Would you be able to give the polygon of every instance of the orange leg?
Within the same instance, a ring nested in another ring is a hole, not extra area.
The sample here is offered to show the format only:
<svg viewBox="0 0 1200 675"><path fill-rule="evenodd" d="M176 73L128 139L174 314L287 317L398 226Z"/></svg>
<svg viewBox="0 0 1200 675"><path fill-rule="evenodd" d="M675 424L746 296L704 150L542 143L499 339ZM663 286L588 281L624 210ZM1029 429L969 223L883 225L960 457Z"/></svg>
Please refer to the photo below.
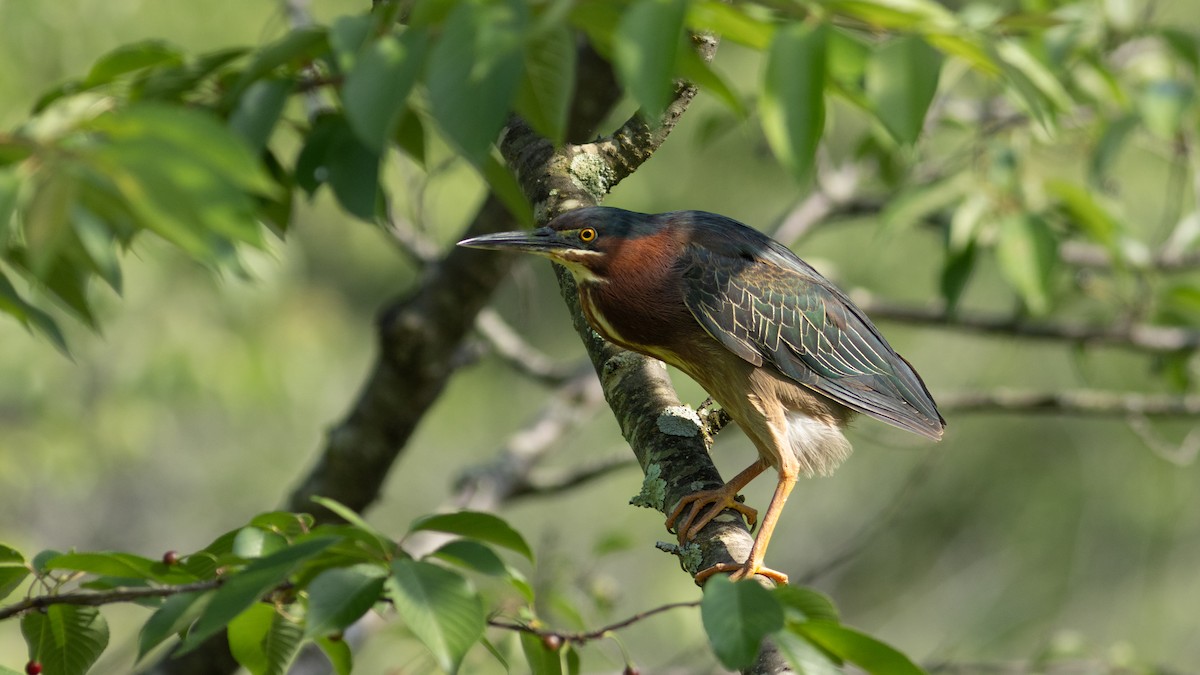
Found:
<svg viewBox="0 0 1200 675"><path fill-rule="evenodd" d="M781 584L785 584L789 581L786 574L761 566L766 550L785 503L797 480L795 471L781 470L778 484L767 510L749 556L743 565L720 563L702 571L695 576L696 583L700 585L713 574L732 571L731 579L736 580L756 575L763 575Z"/></svg>
<svg viewBox="0 0 1200 675"><path fill-rule="evenodd" d="M727 508L736 510L747 518L749 527L753 529L757 521L757 511L735 500L743 488L766 469L768 465L765 460L760 459L719 488L695 493L682 498L665 523L668 530L674 529L678 533L680 544L693 539L705 525ZM675 529L675 523L688 505L692 506L679 528Z"/></svg>

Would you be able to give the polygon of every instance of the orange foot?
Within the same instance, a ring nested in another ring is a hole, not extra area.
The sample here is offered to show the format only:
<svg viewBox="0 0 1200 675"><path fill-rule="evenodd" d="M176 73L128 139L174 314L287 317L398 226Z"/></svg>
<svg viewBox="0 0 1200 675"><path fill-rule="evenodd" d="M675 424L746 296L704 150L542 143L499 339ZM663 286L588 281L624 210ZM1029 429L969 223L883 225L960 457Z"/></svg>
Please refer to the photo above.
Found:
<svg viewBox="0 0 1200 675"><path fill-rule="evenodd" d="M707 579L716 574L726 572L731 572L730 579L734 581L759 575L765 576L780 585L788 585L788 575L757 564L748 563L742 565L731 563L719 563L699 572L694 578L696 584L702 587Z"/></svg>
<svg viewBox="0 0 1200 675"><path fill-rule="evenodd" d="M669 531L676 531L681 544L695 538L699 531L725 509L734 509L746 517L749 526L752 531L757 522L757 511L736 500L737 494L740 487L731 483L719 488L694 493L682 498L666 522L666 526ZM679 529L675 529L675 522L689 505L692 506Z"/></svg>

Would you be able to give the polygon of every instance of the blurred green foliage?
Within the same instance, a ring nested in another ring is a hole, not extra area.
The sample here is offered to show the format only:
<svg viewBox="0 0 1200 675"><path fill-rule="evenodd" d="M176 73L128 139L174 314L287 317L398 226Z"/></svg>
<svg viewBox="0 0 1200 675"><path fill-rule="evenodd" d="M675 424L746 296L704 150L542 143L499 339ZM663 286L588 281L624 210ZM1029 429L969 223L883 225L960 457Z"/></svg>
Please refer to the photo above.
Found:
<svg viewBox="0 0 1200 675"><path fill-rule="evenodd" d="M771 76L760 52L774 38L755 20L723 44L714 71L732 92L704 92L666 145L607 202L644 211L696 208L720 212L767 229L803 197L818 166L866 160L878 167L859 192L888 205L879 218L843 219L804 238L798 252L846 288L867 288L891 298L1097 323L1145 320L1200 326L1197 273L1144 271L1139 261L1195 213L1197 117L1195 3L1108 2L976 4L920 17L931 30L884 45L885 59L867 59L877 37L823 41L830 65L810 79ZM119 256L120 278L98 260L96 274L123 293L97 284L82 306L47 304L73 350L69 360L7 319L0 328L0 540L21 550L120 549L155 558L167 549L197 550L227 528L274 507L307 467L326 429L352 402L373 348L372 314L384 301L410 288L418 271L381 230L355 221L373 217L375 193L333 176L312 202L297 200L285 240L266 233L224 232L260 247L224 247L217 276L160 239L142 237ZM814 582L838 602L843 620L900 646L919 663L1090 658L1117 665L1187 669L1200 662L1194 600L1200 597L1200 493L1195 466L1169 463L1120 419L949 415L950 436L934 450L865 422L852 433L858 455L833 477L799 487L771 549L773 565L799 579L875 527L850 560ZM545 616L581 630L658 604L695 598L694 586L648 543L664 536L656 514L622 507L641 482L632 470L561 496L516 504L505 515L539 552L534 578ZM88 74L101 54L142 39L164 40L187 54L266 44L288 31L279 5L222 1L189 8L137 0L42 2L0 0L0 130L18 125L52 84ZM885 331L937 393L994 388L1194 391L1195 356L1157 356L887 325ZM439 502L460 470L485 457L541 403L543 389L488 360L459 374L424 423L371 520L395 533ZM431 133L426 156L389 163L382 178L398 212L414 215L433 242L449 246L486 191L484 180L456 152L482 164L499 117L482 130L454 117L456 91L427 92L443 136ZM580 353L547 269L522 266L496 304L538 347L566 360ZM647 668L713 669L698 614L664 614L622 638ZM381 92L346 82L347 116L327 132L366 144L406 116L404 91ZM364 672L435 665L400 626L374 637L357 660ZM627 452L610 417L602 414L564 442L559 464ZM1025 19L1051 9L1064 22L1032 40L970 41L957 29ZM345 39L362 33L359 2L314 0L313 14ZM1000 110L936 109L946 121L911 147L934 90L958 93L940 104L1005 100ZM527 110L562 95L504 75L513 68L501 57L489 75ZM1055 252L1070 239L1095 243L1109 253L1113 271L1070 267ZM358 54L363 70L398 77L406 42L396 39ZM716 459L724 472L740 468L753 450L732 428L719 439ZM904 14L871 14L873 3L830 2L813 5L893 28ZM263 143L253 112L280 104L266 79L237 129ZM643 57L671 72L679 51L634 56L615 50L617 65L632 80ZM585 669L612 669L622 658L611 644L583 651ZM213 190L255 188L261 175L233 176L212 171ZM22 641L6 624L0 635L4 665L17 667ZM1152 423L1164 445L1179 441L1196 420ZM98 670L123 673L137 645L127 639ZM661 109L664 93L650 80L630 88L637 102ZM527 115L544 134L561 133L561 111L551 104L545 116ZM758 97L765 130L730 103ZM478 16L448 17L447 29L473 36ZM814 49L814 34L799 31L778 50ZM789 118L814 87L835 94ZM997 81L981 75L991 66L1017 84L1005 99ZM462 70L457 52L429 56L448 73ZM302 137L285 137L277 143L300 164ZM646 20L679 24L668 2ZM136 611L115 611L114 626L144 622ZM676 380L688 401L705 398L685 377ZM72 314L101 326L99 337L63 317ZM751 486L748 502L766 503L766 484ZM173 166L148 157L146 179ZM476 648L472 668L498 667ZM520 648L510 635L496 649L511 656ZM50 204L67 187L42 184ZM148 47L136 58L176 58ZM1096 112L1080 123L1073 113L1080 104ZM824 119L817 168L811 151ZM921 86L895 87L905 75Z"/></svg>

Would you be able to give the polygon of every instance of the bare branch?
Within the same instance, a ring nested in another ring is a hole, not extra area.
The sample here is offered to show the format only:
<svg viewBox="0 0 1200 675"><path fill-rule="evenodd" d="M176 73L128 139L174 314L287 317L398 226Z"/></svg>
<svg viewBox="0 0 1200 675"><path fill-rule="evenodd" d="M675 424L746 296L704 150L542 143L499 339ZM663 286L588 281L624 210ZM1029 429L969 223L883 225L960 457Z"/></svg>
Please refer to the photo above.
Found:
<svg viewBox="0 0 1200 675"><path fill-rule="evenodd" d="M489 619L488 624L493 627L545 637L557 638L564 643L574 643L580 645L592 640L609 637L611 633L633 625L649 617L679 608L692 608L700 606L700 601L687 601L667 604L635 614L625 619L598 629L582 632L565 632L542 628L529 624L502 621L494 619Z"/></svg>
<svg viewBox="0 0 1200 675"><path fill-rule="evenodd" d="M907 323L936 326L969 332L1035 339L1061 340L1088 346L1112 346L1153 353L1165 353L1200 349L1200 331L1177 327L1142 324L1123 326L1097 326L1080 323L1065 322L1043 323L1030 322L1016 317L957 310L952 315L941 308L927 308L906 306L884 300L865 292L856 291L852 295L855 302L871 317Z"/></svg>
<svg viewBox="0 0 1200 675"><path fill-rule="evenodd" d="M0 622L27 611L44 609L53 605L96 606L154 598L163 598L185 593L212 590L224 583L223 577L210 580L174 586L150 587L119 587L104 591L83 591L31 597L0 609Z"/></svg>
<svg viewBox="0 0 1200 675"><path fill-rule="evenodd" d="M636 465L636 461L630 457L621 456L595 461L571 470L560 470L552 472L542 472L529 476L525 484L517 484L509 498L511 502L521 498L550 496L565 492L613 473Z"/></svg>
<svg viewBox="0 0 1200 675"><path fill-rule="evenodd" d="M1194 427L1179 444L1169 443L1158 434L1150 424L1148 419L1143 414L1132 414L1127 421L1130 428L1143 442L1153 452L1160 457L1178 466L1190 466L1195 460L1200 450L1200 426Z"/></svg>
<svg viewBox="0 0 1200 675"><path fill-rule="evenodd" d="M544 383L552 385L562 384L580 370L581 363L565 364L554 360L530 344L495 311L486 307L476 317L476 329L487 341L494 353L519 372Z"/></svg>
<svg viewBox="0 0 1200 675"><path fill-rule="evenodd" d="M1129 262L1138 268L1167 272L1181 272L1200 268L1200 250L1182 252L1165 248L1157 252L1132 256ZM1094 244L1072 241L1061 244L1059 252L1061 260L1076 267L1096 269L1110 269L1114 266L1110 252L1107 248Z"/></svg>
<svg viewBox="0 0 1200 675"><path fill-rule="evenodd" d="M1083 390L1048 392L1022 391L1000 388L987 391L944 394L938 396L939 409L962 413L1004 413L1123 417L1131 415L1150 417L1184 417L1200 415L1200 395L1182 395L1152 394Z"/></svg>

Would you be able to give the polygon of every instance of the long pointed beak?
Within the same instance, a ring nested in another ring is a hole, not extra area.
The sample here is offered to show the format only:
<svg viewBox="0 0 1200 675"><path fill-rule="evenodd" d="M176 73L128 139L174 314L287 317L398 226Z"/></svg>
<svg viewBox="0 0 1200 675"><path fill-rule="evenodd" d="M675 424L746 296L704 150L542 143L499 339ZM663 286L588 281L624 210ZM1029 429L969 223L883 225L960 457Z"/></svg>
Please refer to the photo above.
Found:
<svg viewBox="0 0 1200 675"><path fill-rule="evenodd" d="M459 246L481 249L524 252L549 256L570 247L557 237L556 232L545 226L531 231L517 231L497 233L471 238L458 242Z"/></svg>

